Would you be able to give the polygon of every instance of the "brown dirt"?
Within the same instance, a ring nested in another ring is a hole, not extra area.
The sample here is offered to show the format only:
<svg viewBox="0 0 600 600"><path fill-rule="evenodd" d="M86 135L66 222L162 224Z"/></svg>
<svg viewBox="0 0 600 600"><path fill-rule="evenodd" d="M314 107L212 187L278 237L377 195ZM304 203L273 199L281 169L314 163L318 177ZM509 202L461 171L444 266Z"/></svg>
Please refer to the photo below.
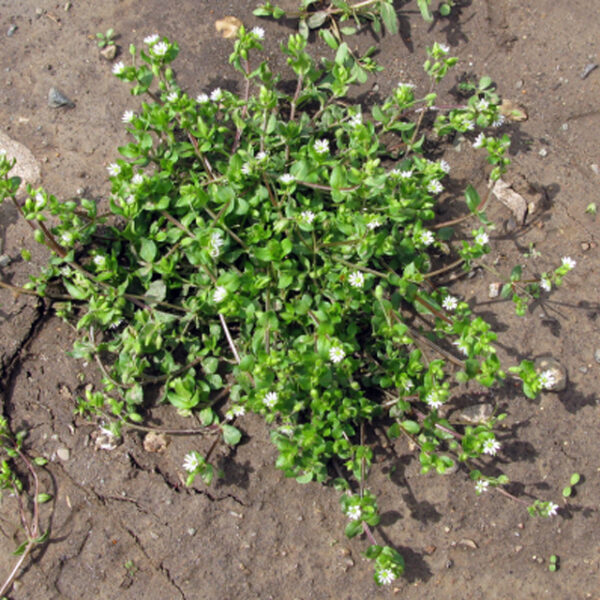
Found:
<svg viewBox="0 0 600 600"><path fill-rule="evenodd" d="M411 1L406 7L402 36L382 38L379 60L386 69L378 78L382 97L400 80L419 82L425 47L434 40L448 42L461 60L459 70L492 76L502 95L524 106L530 119L506 128L512 137L513 166L507 178L544 199L527 228L513 228L507 208L497 203L489 210L498 225L491 243L505 274L516 261L527 264L533 273L549 269L565 254L577 259L577 269L550 299L519 320L507 303L488 300L487 287L494 278L484 273L456 283L456 293L474 294L474 307L495 325L506 364L550 352L569 369L568 389L530 402L515 388L486 396L509 414L501 436L504 450L494 466L505 470L513 482L509 489L524 500L536 495L558 502L571 473L577 470L586 477L576 496L551 520L531 520L520 506L495 493L477 497L463 471L451 476L419 475L418 462L402 439L386 449L373 438L377 460L368 484L378 495L383 518L374 535L404 553L408 573L389 590L374 587L369 563L361 557L365 540L345 540L336 491L316 485L298 486L273 468L275 454L264 425L254 417L244 419L244 444L218 459L225 476L210 488L185 489L181 483L183 454L210 442L201 438L172 438L163 454L145 452L142 435L127 433L123 444L112 452L94 451L93 426L73 416L74 398L95 374L66 356L74 333L33 299L0 291L0 364L3 375L3 411L14 429L28 428L28 448L50 460L42 479L55 496L43 515L51 527L50 541L35 553L10 595L12 599L130 598L163 599L350 599L401 597L406 599L599 598L600 554L598 431L600 427L597 402L599 366L593 352L599 347L598 224L584 209L599 198L598 152L600 68L581 80L582 69L598 58L599 14L593 2L542 0L464 0L452 19L427 25L420 20ZM193 93L236 84L227 63L231 43L215 36L214 19L233 13L249 25L260 24L250 13L257 0L164 3L157 0L74 1L67 12L63 2L0 1L1 120L3 132L28 147L41 164L44 186L62 199L82 194L101 199L108 191L105 167L125 139L120 114L136 104L98 53L93 34L114 26L122 49L156 31L180 42L182 52L176 64L181 83ZM19 285L46 260L8 205L0 207L1 251L12 259L2 270L3 280ZM10 571L19 525L13 499L5 495L0 516L0 580ZM483 187L482 164L463 147L462 153L446 150L453 177ZM283 24L260 22L267 32L266 49L275 70L283 66L276 46L291 31ZM49 87L57 86L77 104L74 109L51 109L46 105ZM181 425L169 411L156 409L150 422L164 426ZM19 254L22 245L34 251L33 264L22 263ZM561 570L548 572L549 555L560 555ZM472 403L474 395L457 399L457 406ZM69 449L68 460L57 458L58 449ZM126 570L126 561L135 563L136 572ZM18 27L10 38L5 35L12 24ZM373 43L365 33L358 43Z"/></svg>

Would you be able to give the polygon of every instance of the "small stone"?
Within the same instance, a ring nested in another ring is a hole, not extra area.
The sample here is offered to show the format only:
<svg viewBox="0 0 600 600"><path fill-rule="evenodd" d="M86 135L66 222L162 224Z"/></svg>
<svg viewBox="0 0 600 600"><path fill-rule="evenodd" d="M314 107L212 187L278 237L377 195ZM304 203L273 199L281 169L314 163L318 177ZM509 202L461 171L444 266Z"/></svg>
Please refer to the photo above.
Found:
<svg viewBox="0 0 600 600"><path fill-rule="evenodd" d="M480 403L464 408L466 409L461 410L457 417L460 422L465 424L476 425L488 422L493 417L494 410L492 406L484 403Z"/></svg>
<svg viewBox="0 0 600 600"><path fill-rule="evenodd" d="M18 26L13 24L13 25L10 26L7 32L7 36L10 37L12 37L15 32L18 28Z"/></svg>
<svg viewBox="0 0 600 600"><path fill-rule="evenodd" d="M37 18L38 18L44 14L44 9L40 8L36 8L35 13Z"/></svg>
<svg viewBox="0 0 600 600"><path fill-rule="evenodd" d="M587 374L588 373L588 369L587 366L581 366L583 367L579 367L579 371L583 374Z"/></svg>
<svg viewBox="0 0 600 600"><path fill-rule="evenodd" d="M562 365L557 360L547 354L546 356L537 357L534 364L536 372L540 374L546 371L550 371L555 381L553 385L547 388L546 391L559 392L567 388L567 373L566 368Z"/></svg>
<svg viewBox="0 0 600 600"><path fill-rule="evenodd" d="M152 431L148 432L144 438L143 445L145 451L153 453L163 453L166 449L169 443L169 440L165 434Z"/></svg>
<svg viewBox="0 0 600 600"><path fill-rule="evenodd" d="M516 82L515 87L517 89L521 89L524 85L524 81L521 79Z"/></svg>
<svg viewBox="0 0 600 600"><path fill-rule="evenodd" d="M436 551L437 547L434 545L430 545L424 548L424 550L425 554L430 555L431 555Z"/></svg>
<svg viewBox="0 0 600 600"><path fill-rule="evenodd" d="M518 545L516 546L515 547L515 553L518 553L522 551L523 547L522 545Z"/></svg>
<svg viewBox="0 0 600 600"><path fill-rule="evenodd" d="M1 254L0 257L0 267L4 267L9 265L11 261L11 260L9 256L5 254Z"/></svg>
<svg viewBox="0 0 600 600"><path fill-rule="evenodd" d="M445 566L448 569L452 568L454 564L453 560L450 559L446 561Z"/></svg>
<svg viewBox="0 0 600 600"><path fill-rule="evenodd" d="M540 157L544 158L545 157L548 155L548 152L546 148L541 148L538 153Z"/></svg>
<svg viewBox="0 0 600 600"><path fill-rule="evenodd" d="M188 528L187 531L188 535L191 536L191 537L195 535L196 531L196 529L194 528Z"/></svg>
<svg viewBox="0 0 600 600"><path fill-rule="evenodd" d="M59 108L64 106L72 109L75 105L68 97L64 95L61 91L54 87L51 87L48 93L48 106L52 108Z"/></svg>
<svg viewBox="0 0 600 600"><path fill-rule="evenodd" d="M600 175L600 167L598 164L594 163L590 165L591 170L597 175Z"/></svg>
<svg viewBox="0 0 600 600"><path fill-rule="evenodd" d="M600 348L597 348L594 352L594 358L597 363L600 363Z"/></svg>
<svg viewBox="0 0 600 600"><path fill-rule="evenodd" d="M100 55L105 59L108 61L113 61L116 56L117 50L117 46L113 44L107 46L100 51Z"/></svg>
<svg viewBox="0 0 600 600"><path fill-rule="evenodd" d="M502 285L502 283L500 282L493 282L489 284L488 293L489 298L496 298L499 296Z"/></svg>
<svg viewBox="0 0 600 600"><path fill-rule="evenodd" d="M580 246L581 246L582 251L586 252L587 251L590 249L590 244L587 242L581 242Z"/></svg>
<svg viewBox="0 0 600 600"><path fill-rule="evenodd" d="M568 131L569 127L568 123L566 122L561 125L561 129L564 131Z"/></svg>
<svg viewBox="0 0 600 600"><path fill-rule="evenodd" d="M477 546L476 542L471 539L467 538L463 538L456 544L459 546L466 547L464 548L478 549L478 544Z"/></svg>
<svg viewBox="0 0 600 600"><path fill-rule="evenodd" d="M593 71L600 66L596 63L590 63L585 66L580 75L580 77L582 80L587 78L590 74Z"/></svg>
<svg viewBox="0 0 600 600"><path fill-rule="evenodd" d="M59 459L63 461L65 461L69 460L70 456L70 450L67 448L61 448L57 449L56 454Z"/></svg>

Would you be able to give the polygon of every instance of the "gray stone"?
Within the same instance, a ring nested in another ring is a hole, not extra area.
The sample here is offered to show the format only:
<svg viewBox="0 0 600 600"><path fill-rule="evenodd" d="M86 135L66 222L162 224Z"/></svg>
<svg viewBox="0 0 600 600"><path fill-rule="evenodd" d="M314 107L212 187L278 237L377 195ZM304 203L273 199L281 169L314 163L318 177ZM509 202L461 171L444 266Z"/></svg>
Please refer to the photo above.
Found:
<svg viewBox="0 0 600 600"><path fill-rule="evenodd" d="M27 182L33 186L39 182L40 176L40 165L30 150L22 144L9 137L0 131L0 151L4 151L9 158L16 159L16 164L10 172L11 176L19 176L23 181L21 191Z"/></svg>
<svg viewBox="0 0 600 600"><path fill-rule="evenodd" d="M600 363L600 348L597 348L594 353L594 358L597 363Z"/></svg>
<svg viewBox="0 0 600 600"><path fill-rule="evenodd" d="M67 448L59 448L56 452L57 456L60 460L65 461L69 460L70 456L70 450Z"/></svg>
<svg viewBox="0 0 600 600"><path fill-rule="evenodd" d="M65 95L57 88L51 87L48 93L48 106L52 108L58 108L63 107L72 108L75 106L74 102Z"/></svg>
<svg viewBox="0 0 600 600"><path fill-rule="evenodd" d="M546 388L546 391L559 392L565 390L567 385L567 373L566 369L559 361L548 355L539 357L534 361L535 369L538 374L549 371L554 379L554 383L550 386Z"/></svg>
<svg viewBox="0 0 600 600"><path fill-rule="evenodd" d="M473 425L485 423L492 418L494 411L492 405L481 403L467 407L459 412L457 419L462 423Z"/></svg>

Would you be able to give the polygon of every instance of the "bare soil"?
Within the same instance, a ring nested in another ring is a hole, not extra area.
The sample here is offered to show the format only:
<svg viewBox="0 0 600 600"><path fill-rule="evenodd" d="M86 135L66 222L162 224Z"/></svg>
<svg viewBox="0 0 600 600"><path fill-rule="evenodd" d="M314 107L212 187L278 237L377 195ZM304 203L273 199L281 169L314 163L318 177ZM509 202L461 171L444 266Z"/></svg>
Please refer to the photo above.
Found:
<svg viewBox="0 0 600 600"><path fill-rule="evenodd" d="M454 401L457 408L485 400L509 414L499 435L504 448L487 472L505 471L512 481L508 490L525 501L537 496L560 503L560 515L550 520L530 519L521 505L493 492L477 497L464 471L448 476L420 475L418 460L403 438L389 445L376 432L371 439L377 459L368 484L377 494L383 518L374 535L406 556L406 576L385 590L374 587L370 563L361 556L367 541L342 537L345 523L335 490L314 484L300 486L274 469L275 453L264 424L252 416L244 418L244 442L233 452L222 449L217 461L225 476L210 487L184 488L181 463L186 451L205 450L210 439L172 436L163 452L146 451L143 433L127 433L122 445L111 451L95 450L96 426L73 416L74 400L98 374L66 356L75 335L42 301L0 290L0 368L2 375L2 410L14 430L28 428L27 449L50 460L41 478L55 500L44 507L43 521L50 526L50 541L35 552L9 595L10 599L198 599L357 600L366 598L445 599L600 599L600 487L598 382L600 366L593 356L599 345L598 221L584 211L589 202L599 202L600 68L580 77L587 64L599 62L600 16L595 2L542 0L462 0L450 19L424 24L413 1L402 6L402 35L375 40L369 31L356 37L357 45L380 44L378 60L385 68L368 94L385 96L400 80L422 84L423 49L435 40L450 44L461 65L449 79L448 89L462 73L492 76L501 95L524 107L529 120L505 126L512 139L512 167L506 179L539 205L524 228L515 224L509 210L497 202L488 211L498 225L491 238L497 268L505 274L519 261L535 274L552 268L567 254L578 262L564 286L519 319L508 302L488 299L488 287L495 277L482 272L454 284L454 292L473 298L473 307L494 324L505 365L549 353L568 369L568 388L530 402L516 387L490 393L473 388ZM290 23L261 22L250 14L258 0L136 1L70 2L0 0L0 120L2 132L28 148L39 163L44 187L59 197L107 197L106 167L126 139L120 115L136 105L126 86L111 75L111 64L100 57L93 35L114 26L124 61L129 43L140 45L144 36L156 32L178 41L182 50L176 66L181 84L193 94L220 86L235 90L238 83L227 63L232 43L217 36L213 21L229 14L266 29L266 53L274 70L286 68L277 46L291 32ZM3 280L19 286L47 260L11 206L0 206L0 252L11 260L1 266ZM482 190L485 184L484 163L465 144L444 149L457 191L469 181ZM15 559L11 554L21 537L15 499L5 494L0 515L0 579L10 572ZM150 413L149 424L165 427L187 426L163 406ZM49 108L46 95L53 85L74 101L75 108ZM574 470L584 475L575 497L563 502L561 492ZM549 555L560 556L560 571L548 572ZM32 263L20 260L22 246L33 251ZM448 195L439 206L442 215L451 201ZM315 41L314 55L326 51Z"/></svg>

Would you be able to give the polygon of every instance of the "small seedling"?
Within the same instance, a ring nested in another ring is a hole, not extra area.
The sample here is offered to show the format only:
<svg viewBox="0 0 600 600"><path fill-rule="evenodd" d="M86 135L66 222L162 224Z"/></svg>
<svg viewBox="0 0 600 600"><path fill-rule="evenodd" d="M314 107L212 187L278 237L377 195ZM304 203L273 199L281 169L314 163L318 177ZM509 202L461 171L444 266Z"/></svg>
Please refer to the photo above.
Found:
<svg viewBox="0 0 600 600"><path fill-rule="evenodd" d="M550 558L549 561L549 571L553 572L557 571L560 567L559 561L559 557L558 556L553 554Z"/></svg>
<svg viewBox="0 0 600 600"><path fill-rule="evenodd" d="M109 28L104 34L100 32L96 34L98 48L102 48L115 45L115 32L113 28Z"/></svg>
<svg viewBox="0 0 600 600"><path fill-rule="evenodd" d="M447 0L449 1L443 2L441 3L439 7L439 12L441 16L446 17L450 15L453 5L454 7L454 2L451 0Z"/></svg>
<svg viewBox="0 0 600 600"><path fill-rule="evenodd" d="M597 212L597 206L595 202L591 202L586 208L585 212L588 214L595 216Z"/></svg>
<svg viewBox="0 0 600 600"><path fill-rule="evenodd" d="M124 563L124 567L126 570L129 577L133 578L139 569L135 564L133 560L129 560Z"/></svg>
<svg viewBox="0 0 600 600"><path fill-rule="evenodd" d="M576 486L580 481L580 475L577 473L572 473L570 480L570 485L564 488L562 493L565 498L568 498L575 494L574 486Z"/></svg>

